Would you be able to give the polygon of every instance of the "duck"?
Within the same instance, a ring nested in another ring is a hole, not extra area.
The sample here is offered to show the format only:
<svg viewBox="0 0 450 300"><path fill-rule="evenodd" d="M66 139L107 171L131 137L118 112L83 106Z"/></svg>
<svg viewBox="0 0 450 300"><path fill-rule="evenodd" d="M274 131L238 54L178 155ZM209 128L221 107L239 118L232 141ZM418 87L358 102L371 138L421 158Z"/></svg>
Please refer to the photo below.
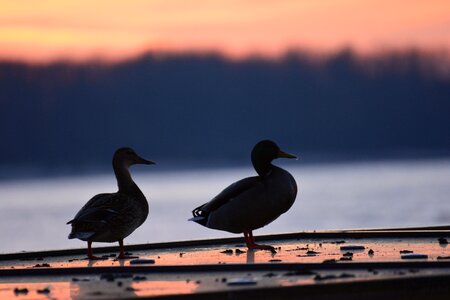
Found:
<svg viewBox="0 0 450 300"><path fill-rule="evenodd" d="M73 219L66 223L73 227L68 237L70 239L79 239L87 242L87 256L89 260L102 259L93 255L92 246L92 242L118 242L120 247L119 259L136 258L136 257L125 255L123 241L128 236L136 229L144 223L149 213L149 206L146 198L142 192L133 180L129 171L130 166L138 164L151 165L156 163L141 157L131 148L127 147L123 147L116 150L113 156L112 164L118 186L118 191L114 193L102 193L94 196L80 209Z"/></svg>
<svg viewBox="0 0 450 300"><path fill-rule="evenodd" d="M256 244L253 235L253 231L267 225L289 210L294 203L297 195L297 185L293 176L287 171L272 164L273 160L279 158L298 159L295 155L282 151L276 143L270 140L262 140L255 145L251 153L251 160L257 176L248 177L233 183L227 187L210 201L196 208L192 212L193 216L190 220L208 228L225 231L232 233L243 233L246 244L249 249L258 249L275 251L273 246Z"/></svg>

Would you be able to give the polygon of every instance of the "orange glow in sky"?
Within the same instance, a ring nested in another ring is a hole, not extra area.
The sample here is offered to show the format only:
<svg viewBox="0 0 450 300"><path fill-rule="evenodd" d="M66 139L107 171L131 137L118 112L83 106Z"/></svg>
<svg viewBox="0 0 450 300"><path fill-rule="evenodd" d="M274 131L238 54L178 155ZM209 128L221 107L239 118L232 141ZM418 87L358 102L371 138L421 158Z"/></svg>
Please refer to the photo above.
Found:
<svg viewBox="0 0 450 300"><path fill-rule="evenodd" d="M292 48L326 52L350 46L361 52L369 52L392 48L416 47L450 49L450 0L436 0L285 0L137 0L127 1L93 0L62 1L58 0L22 1L0 0L0 59L14 59L38 62L60 59L82 60L91 58L114 59L128 58L149 50L180 51L219 51L231 56L240 57L255 53L270 56L279 55Z"/></svg>

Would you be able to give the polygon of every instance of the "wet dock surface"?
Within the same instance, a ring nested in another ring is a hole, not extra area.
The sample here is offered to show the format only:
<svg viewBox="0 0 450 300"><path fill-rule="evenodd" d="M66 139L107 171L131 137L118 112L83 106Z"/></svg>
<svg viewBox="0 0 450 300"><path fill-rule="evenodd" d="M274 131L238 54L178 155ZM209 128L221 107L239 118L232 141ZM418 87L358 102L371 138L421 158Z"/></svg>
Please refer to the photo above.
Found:
<svg viewBox="0 0 450 300"><path fill-rule="evenodd" d="M0 299L115 299L188 296L195 298L226 298L231 295L236 296L297 298L301 293L303 298L330 299L330 295L339 300L339 295L350 299L355 291L375 294L380 297L389 292L400 293L404 296L411 292L410 299L419 299L422 291L424 296L429 296L430 287L436 297L449 295L450 281L450 231L446 227L428 230L369 230L306 232L259 237L259 242L275 246L276 252L260 250L254 251L246 249L241 238L166 243L128 246L127 251L140 259L116 260L117 247L94 248L96 256L104 256L104 260L88 261L83 249L7 254L0 255ZM355 299L362 294L355 293Z"/></svg>

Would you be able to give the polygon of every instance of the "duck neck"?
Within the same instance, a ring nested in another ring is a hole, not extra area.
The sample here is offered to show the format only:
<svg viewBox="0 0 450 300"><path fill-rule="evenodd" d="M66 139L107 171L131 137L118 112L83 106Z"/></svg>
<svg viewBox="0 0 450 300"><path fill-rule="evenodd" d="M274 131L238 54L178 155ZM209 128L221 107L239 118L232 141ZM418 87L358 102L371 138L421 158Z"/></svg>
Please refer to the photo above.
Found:
<svg viewBox="0 0 450 300"><path fill-rule="evenodd" d="M130 194L137 194L142 193L132 179L128 167L122 163L113 162L113 165L114 171L117 181L119 192Z"/></svg>
<svg viewBox="0 0 450 300"><path fill-rule="evenodd" d="M271 163L271 161L264 160L260 160L252 158L252 161L254 168L260 177L264 177L270 174L273 169L274 166Z"/></svg>

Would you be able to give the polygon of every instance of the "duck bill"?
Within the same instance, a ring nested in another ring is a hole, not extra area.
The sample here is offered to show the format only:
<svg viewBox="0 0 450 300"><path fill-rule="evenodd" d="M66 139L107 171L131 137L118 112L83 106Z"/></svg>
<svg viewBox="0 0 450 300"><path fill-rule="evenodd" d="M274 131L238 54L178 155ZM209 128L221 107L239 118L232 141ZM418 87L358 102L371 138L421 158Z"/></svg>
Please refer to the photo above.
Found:
<svg viewBox="0 0 450 300"><path fill-rule="evenodd" d="M137 164L143 164L148 165L157 164L153 161L144 159L145 158L139 157L138 158Z"/></svg>
<svg viewBox="0 0 450 300"><path fill-rule="evenodd" d="M295 155L285 152L281 150L279 150L278 155L279 158L286 158L293 159L297 159L299 158Z"/></svg>

